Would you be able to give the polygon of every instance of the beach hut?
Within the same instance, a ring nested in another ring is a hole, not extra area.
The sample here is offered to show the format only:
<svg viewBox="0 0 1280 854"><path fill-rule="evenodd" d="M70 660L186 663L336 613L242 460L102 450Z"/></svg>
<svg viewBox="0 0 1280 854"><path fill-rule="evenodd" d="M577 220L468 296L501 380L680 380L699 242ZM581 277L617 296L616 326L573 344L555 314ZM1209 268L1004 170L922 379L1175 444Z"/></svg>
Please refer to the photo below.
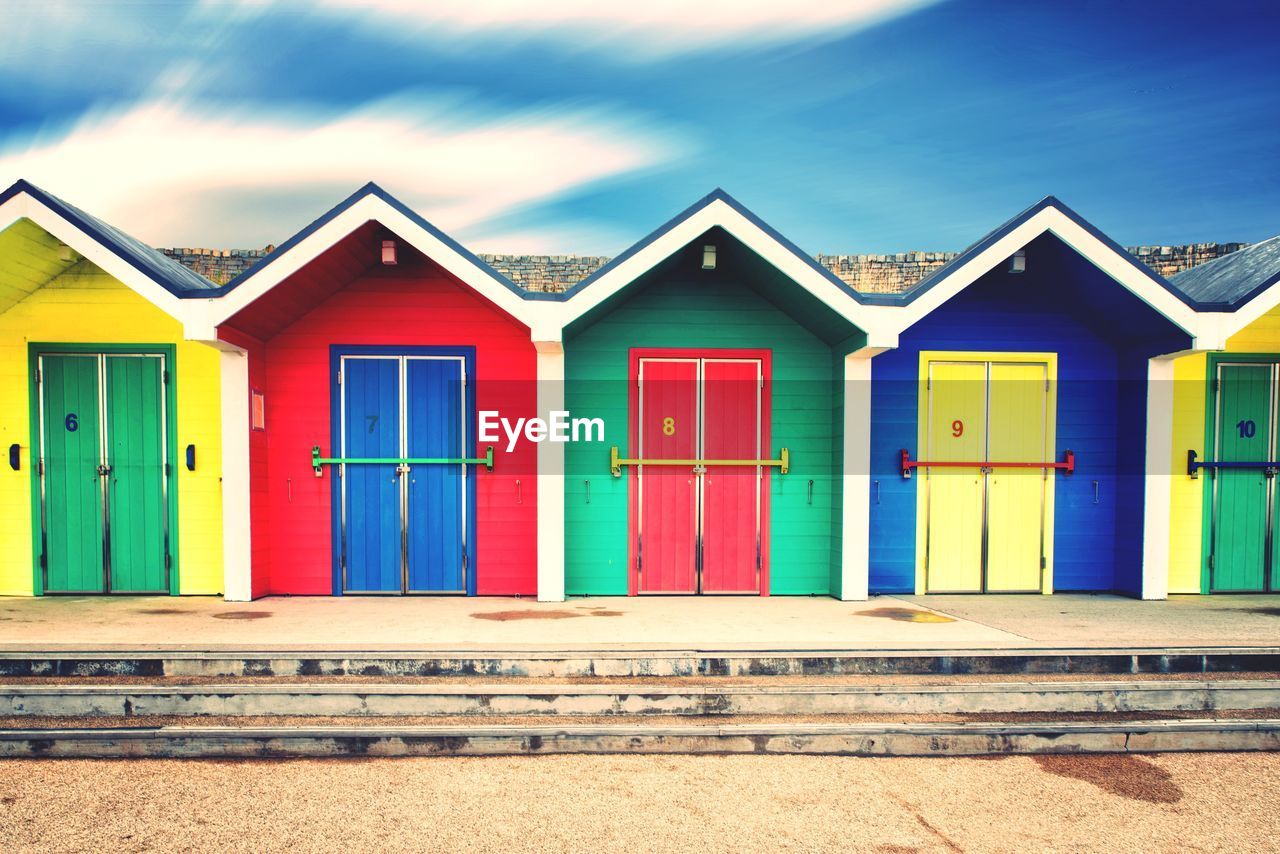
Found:
<svg viewBox="0 0 1280 854"><path fill-rule="evenodd" d="M1168 536L1170 396L1165 382L1177 354L1214 347L1215 341L1201 336L1196 301L1164 280L1052 196L1008 221L904 294L871 298L898 313L898 346L873 358L870 530L870 589L879 592L952 593L1111 591L1162 597Z"/></svg>
<svg viewBox="0 0 1280 854"><path fill-rule="evenodd" d="M867 365L868 331L857 322L861 301L852 289L722 191L716 190L564 294L562 314L566 411L601 424L600 435L562 445L565 591L570 595L708 594L865 596L866 386L853 381Z"/></svg>
<svg viewBox="0 0 1280 854"><path fill-rule="evenodd" d="M217 339L238 348L245 357L224 367L224 385L243 390L244 411L235 430L245 458L227 524L238 555L237 585L246 594L401 594L534 595L537 591L537 449L533 442L481 442L479 412L488 411L513 420L535 414L538 359L528 319L534 300L382 189L371 183L349 197L225 287L208 308Z"/></svg>
<svg viewBox="0 0 1280 854"><path fill-rule="evenodd" d="M1275 237L1175 275L1170 281L1199 303L1226 343L1221 351L1188 355L1174 362L1172 440L1172 516L1168 586L1170 593L1273 592L1280 589L1276 482L1280 464L1277 409L1280 397L1280 237Z"/></svg>
<svg viewBox="0 0 1280 854"><path fill-rule="evenodd" d="M219 356L215 348L186 339L185 320L196 298L215 292L214 284L128 235L22 180L0 193L0 443L6 454L0 485L0 594L217 594L223 592Z"/></svg>

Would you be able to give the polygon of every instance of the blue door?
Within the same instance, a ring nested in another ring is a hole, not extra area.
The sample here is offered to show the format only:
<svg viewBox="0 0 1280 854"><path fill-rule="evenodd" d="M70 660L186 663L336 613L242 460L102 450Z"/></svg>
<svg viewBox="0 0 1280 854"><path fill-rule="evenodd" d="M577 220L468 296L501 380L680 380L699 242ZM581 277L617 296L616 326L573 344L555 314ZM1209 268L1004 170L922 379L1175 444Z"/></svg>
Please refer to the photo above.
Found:
<svg viewBox="0 0 1280 854"><path fill-rule="evenodd" d="M407 531L408 592L463 592L465 588L465 507L467 467L463 465L410 465L408 474ZM409 357L406 361L408 458L460 458L465 456L464 392L465 366L461 358Z"/></svg>
<svg viewBox="0 0 1280 854"><path fill-rule="evenodd" d="M340 393L340 458L388 461L384 462L351 462L339 467L341 590L346 593L465 593L467 589L467 510L470 493L465 464L415 461L464 458L469 410L466 404L466 362L462 356L378 354L342 355L339 359Z"/></svg>

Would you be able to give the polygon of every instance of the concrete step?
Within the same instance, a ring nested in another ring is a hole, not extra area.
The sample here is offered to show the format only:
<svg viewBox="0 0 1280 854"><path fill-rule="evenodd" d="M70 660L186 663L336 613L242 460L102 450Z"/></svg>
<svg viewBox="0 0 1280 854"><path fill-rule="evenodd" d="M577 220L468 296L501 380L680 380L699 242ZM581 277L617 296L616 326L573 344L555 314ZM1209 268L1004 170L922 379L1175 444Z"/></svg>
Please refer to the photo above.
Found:
<svg viewBox="0 0 1280 854"><path fill-rule="evenodd" d="M726 754L730 753L889 756L944 756L1001 754L1280 750L1280 720L1200 720L1083 722L798 724L673 726L634 724L575 726L454 726L202 727L172 726L122 729L0 730L0 757L181 758L226 757L249 758L371 756L478 756L548 754Z"/></svg>
<svg viewBox="0 0 1280 854"><path fill-rule="evenodd" d="M342 716L663 715L667 716L1078 712L1199 711L1280 708L1280 680L1176 679L1170 680L1069 682L1064 681L967 683L947 685L875 684L699 685L665 684L449 684L286 683L173 685L43 684L0 685L0 716Z"/></svg>
<svg viewBox="0 0 1280 854"><path fill-rule="evenodd" d="M1101 674L1257 672L1280 671L1280 647L1121 648L893 650L575 649L514 649L411 651L353 650L13 650L0 652L0 677L126 676L131 677L250 677L352 675L375 677L536 677L540 678L734 676L895 674Z"/></svg>

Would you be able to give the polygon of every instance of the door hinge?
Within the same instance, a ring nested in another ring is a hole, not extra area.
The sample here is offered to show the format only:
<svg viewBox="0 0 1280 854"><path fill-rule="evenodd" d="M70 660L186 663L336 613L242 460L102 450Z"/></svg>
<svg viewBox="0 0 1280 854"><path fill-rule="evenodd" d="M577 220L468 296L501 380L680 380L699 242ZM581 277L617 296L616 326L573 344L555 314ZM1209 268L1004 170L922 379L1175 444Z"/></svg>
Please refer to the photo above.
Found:
<svg viewBox="0 0 1280 854"><path fill-rule="evenodd" d="M467 547L463 544L462 551L462 568L464 572L468 569L469 565L468 552Z"/></svg>
<svg viewBox="0 0 1280 854"><path fill-rule="evenodd" d="M170 380L170 373L167 369L162 372L162 381L165 385L169 384Z"/></svg>
<svg viewBox="0 0 1280 854"><path fill-rule="evenodd" d="M37 367L35 370L35 382L38 386L42 381L41 370Z"/></svg>
<svg viewBox="0 0 1280 854"><path fill-rule="evenodd" d="M1219 391L1219 381L1216 377L1211 380L1211 391L1215 394Z"/></svg>
<svg viewBox="0 0 1280 854"><path fill-rule="evenodd" d="M43 476L45 472L44 461L42 457L38 462L38 475Z"/></svg>
<svg viewBox="0 0 1280 854"><path fill-rule="evenodd" d="M1214 569L1215 557L1213 554L1210 554L1207 561L1208 569Z"/></svg>
<svg viewBox="0 0 1280 854"><path fill-rule="evenodd" d="M1045 383L1045 389L1044 389L1047 393L1050 389L1050 381L1046 376Z"/></svg>
<svg viewBox="0 0 1280 854"><path fill-rule="evenodd" d="M172 555L166 551L165 558L165 566L166 570L171 569L172 565Z"/></svg>
<svg viewBox="0 0 1280 854"><path fill-rule="evenodd" d="M1047 568L1047 561L1046 557L1042 555L1040 558L1040 569L1043 570Z"/></svg>
<svg viewBox="0 0 1280 854"><path fill-rule="evenodd" d="M166 477L170 477L172 474L172 468L170 463L166 462L164 468L164 472Z"/></svg>
<svg viewBox="0 0 1280 854"><path fill-rule="evenodd" d="M926 380L926 390L931 390L932 386L932 380L929 376Z"/></svg>
<svg viewBox="0 0 1280 854"><path fill-rule="evenodd" d="M755 554L755 561L758 574L762 568L762 561L761 542L759 536L757 536Z"/></svg>
<svg viewBox="0 0 1280 854"><path fill-rule="evenodd" d="M642 542L641 537L637 536L636 553L636 569L638 575L641 572L642 566Z"/></svg>
<svg viewBox="0 0 1280 854"><path fill-rule="evenodd" d="M39 558L39 564L42 569L47 569L47 554L42 551Z"/></svg>
<svg viewBox="0 0 1280 854"><path fill-rule="evenodd" d="M339 386L342 384L342 370L338 370L336 377L336 381Z"/></svg>

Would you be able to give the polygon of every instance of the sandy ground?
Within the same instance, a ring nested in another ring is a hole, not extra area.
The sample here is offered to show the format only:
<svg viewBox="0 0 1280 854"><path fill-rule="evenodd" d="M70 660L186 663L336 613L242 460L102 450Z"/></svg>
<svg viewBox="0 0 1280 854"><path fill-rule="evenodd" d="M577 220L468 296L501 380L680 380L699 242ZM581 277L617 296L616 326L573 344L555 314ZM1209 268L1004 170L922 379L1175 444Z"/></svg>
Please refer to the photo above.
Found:
<svg viewBox="0 0 1280 854"><path fill-rule="evenodd" d="M1155 756L1063 756L974 759L874 759L827 757L558 757L235 761L0 761L0 851L330 851L415 850L651 852L682 851L863 851L903 854L910 852L1273 851L1280 828L1280 762L1268 754L1171 754Z"/></svg>

